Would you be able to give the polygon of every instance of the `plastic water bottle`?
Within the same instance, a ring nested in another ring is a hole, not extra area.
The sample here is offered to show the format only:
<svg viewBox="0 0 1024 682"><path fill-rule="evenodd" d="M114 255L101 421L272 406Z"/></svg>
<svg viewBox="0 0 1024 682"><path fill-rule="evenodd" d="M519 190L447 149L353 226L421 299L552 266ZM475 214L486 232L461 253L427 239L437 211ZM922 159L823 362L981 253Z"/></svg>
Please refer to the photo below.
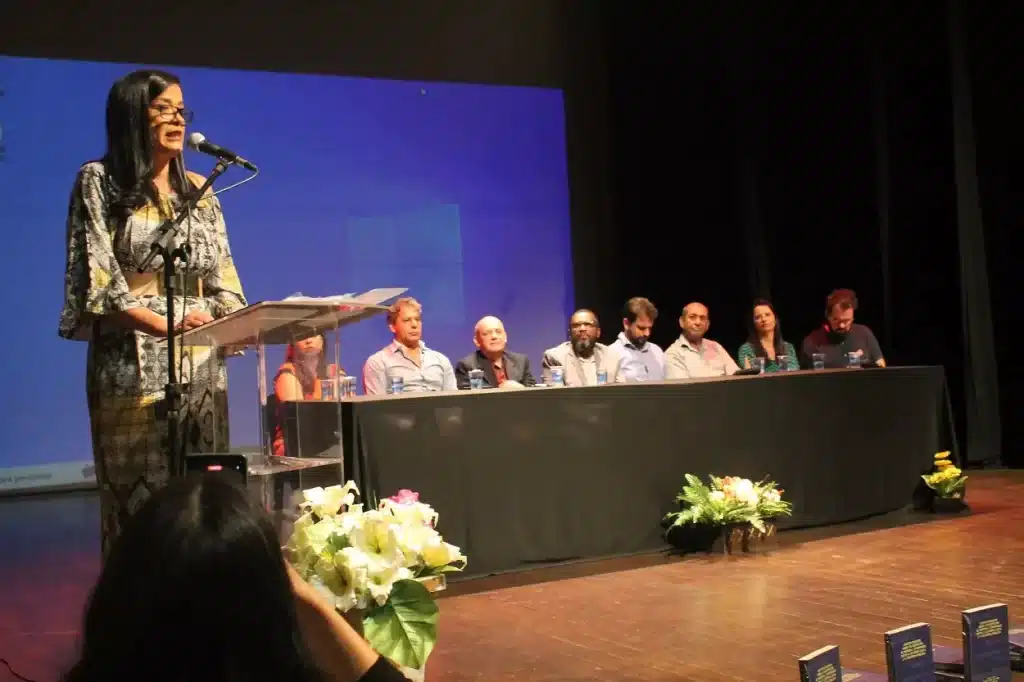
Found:
<svg viewBox="0 0 1024 682"><path fill-rule="evenodd" d="M404 390L404 381L402 377L394 375L390 377L390 393L395 394L402 393Z"/></svg>
<svg viewBox="0 0 1024 682"><path fill-rule="evenodd" d="M607 384L608 378L607 371L602 369L598 369L596 374L597 384L599 385L603 385Z"/></svg>
<svg viewBox="0 0 1024 682"><path fill-rule="evenodd" d="M564 370L561 366L551 367L551 382L553 386L560 386L564 385Z"/></svg>
<svg viewBox="0 0 1024 682"><path fill-rule="evenodd" d="M337 385L336 383L336 379L332 378L322 379L320 383L321 391L321 400L330 401L338 399L339 396L336 390Z"/></svg>

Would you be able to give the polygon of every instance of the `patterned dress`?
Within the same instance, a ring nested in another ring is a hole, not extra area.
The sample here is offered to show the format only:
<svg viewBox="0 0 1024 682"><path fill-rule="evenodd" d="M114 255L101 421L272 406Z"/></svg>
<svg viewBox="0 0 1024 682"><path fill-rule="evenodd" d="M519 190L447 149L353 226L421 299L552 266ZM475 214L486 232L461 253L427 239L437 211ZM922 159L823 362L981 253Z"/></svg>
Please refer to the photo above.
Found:
<svg viewBox="0 0 1024 682"><path fill-rule="evenodd" d="M95 463L101 502L102 549L105 556L126 519L157 489L165 485L169 477L165 391L168 356L165 341L140 332L120 328L104 322L103 316L141 306L165 315L167 302L162 281L162 259L158 257L152 264L153 272L139 275L137 271L162 225L174 215L179 199L175 196L162 196L158 205L150 203L125 218L110 209L115 190L102 162L91 162L80 168L71 197L67 227L67 263L65 279L65 300L58 331L63 338L89 341L86 383ZM188 266L176 289L175 310L178 321L186 312L203 311L217 319L246 305L229 247L219 199L210 195L202 198L178 234L178 244L187 238L192 248ZM178 350L179 381L186 384L180 441L189 453L222 451L228 447L226 370L223 356L201 347ZM201 184L203 179L190 175L191 182Z"/></svg>

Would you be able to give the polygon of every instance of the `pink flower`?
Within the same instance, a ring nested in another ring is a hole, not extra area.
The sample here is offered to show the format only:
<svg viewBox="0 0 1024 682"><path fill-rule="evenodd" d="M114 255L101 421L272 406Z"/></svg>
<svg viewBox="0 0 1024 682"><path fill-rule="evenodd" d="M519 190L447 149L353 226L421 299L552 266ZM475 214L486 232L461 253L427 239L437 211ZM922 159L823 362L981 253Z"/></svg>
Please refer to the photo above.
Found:
<svg viewBox="0 0 1024 682"><path fill-rule="evenodd" d="M413 504L419 502L419 493L407 489L400 489L398 493L388 498L390 500L398 504Z"/></svg>

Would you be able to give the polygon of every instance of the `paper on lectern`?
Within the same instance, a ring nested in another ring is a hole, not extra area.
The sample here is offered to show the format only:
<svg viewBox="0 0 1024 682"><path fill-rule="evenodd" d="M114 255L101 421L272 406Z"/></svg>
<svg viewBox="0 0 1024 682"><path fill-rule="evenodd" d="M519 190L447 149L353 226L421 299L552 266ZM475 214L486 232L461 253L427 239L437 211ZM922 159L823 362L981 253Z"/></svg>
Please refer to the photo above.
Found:
<svg viewBox="0 0 1024 682"><path fill-rule="evenodd" d="M406 292L408 288L377 288L358 294L348 293L323 297L311 297L298 293L291 295L283 300L287 301L332 304L351 302L356 302L368 305L377 305L396 297Z"/></svg>
<svg viewBox="0 0 1024 682"><path fill-rule="evenodd" d="M283 299L285 301L299 302L320 303L328 304L349 301L353 300L354 294L349 293L322 297L318 297L306 296L300 293L296 293L288 296Z"/></svg>

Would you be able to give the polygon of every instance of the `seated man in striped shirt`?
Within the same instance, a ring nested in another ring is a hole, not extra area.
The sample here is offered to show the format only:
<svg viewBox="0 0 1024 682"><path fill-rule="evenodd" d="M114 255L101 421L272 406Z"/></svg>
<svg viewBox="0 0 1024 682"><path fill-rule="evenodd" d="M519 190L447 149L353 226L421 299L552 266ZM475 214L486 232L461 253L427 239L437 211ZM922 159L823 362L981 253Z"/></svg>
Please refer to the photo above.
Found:
<svg viewBox="0 0 1024 682"><path fill-rule="evenodd" d="M457 389L454 371L450 360L442 354L427 347L422 341L422 305L413 298L404 297L397 300L390 308L387 314L387 323L394 336L392 343L368 358L363 368L363 386L365 395L378 395L392 392L392 381L396 378L401 379L403 392L447 391Z"/></svg>
<svg viewBox="0 0 1024 682"><path fill-rule="evenodd" d="M738 365L724 348L718 343L705 337L710 325L709 312L706 306L696 301L684 307L679 322L681 329L681 336L665 351L666 379L695 378L731 375L739 370Z"/></svg>

